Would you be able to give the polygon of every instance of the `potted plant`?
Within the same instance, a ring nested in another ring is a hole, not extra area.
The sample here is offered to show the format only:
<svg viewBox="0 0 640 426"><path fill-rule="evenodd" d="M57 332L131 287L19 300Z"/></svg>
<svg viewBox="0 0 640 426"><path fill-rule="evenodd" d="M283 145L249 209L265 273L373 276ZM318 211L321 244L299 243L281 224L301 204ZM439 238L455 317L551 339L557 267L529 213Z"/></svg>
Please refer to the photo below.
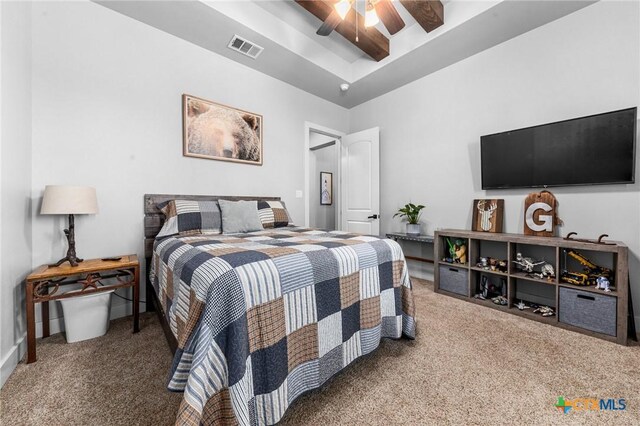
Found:
<svg viewBox="0 0 640 426"><path fill-rule="evenodd" d="M405 218L408 222L406 226L406 234L419 235L420 233L420 227L419 222L421 215L421 210L426 207L423 205L416 205L412 203L407 203L404 207L399 209L398 212L392 217L400 216L401 218Z"/></svg>

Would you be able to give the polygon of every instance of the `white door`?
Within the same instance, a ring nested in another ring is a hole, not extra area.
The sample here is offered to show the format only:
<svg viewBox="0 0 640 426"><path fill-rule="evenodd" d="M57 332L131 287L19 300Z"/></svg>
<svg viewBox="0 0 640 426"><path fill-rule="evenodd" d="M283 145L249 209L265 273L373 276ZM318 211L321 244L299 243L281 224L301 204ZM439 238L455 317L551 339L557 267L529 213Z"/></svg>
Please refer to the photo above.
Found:
<svg viewBox="0 0 640 426"><path fill-rule="evenodd" d="M379 138L379 127L370 129L344 136L342 140L342 150L341 159L342 167L341 178L342 218L341 222L343 231L375 235L379 235L379 175L380 171Z"/></svg>

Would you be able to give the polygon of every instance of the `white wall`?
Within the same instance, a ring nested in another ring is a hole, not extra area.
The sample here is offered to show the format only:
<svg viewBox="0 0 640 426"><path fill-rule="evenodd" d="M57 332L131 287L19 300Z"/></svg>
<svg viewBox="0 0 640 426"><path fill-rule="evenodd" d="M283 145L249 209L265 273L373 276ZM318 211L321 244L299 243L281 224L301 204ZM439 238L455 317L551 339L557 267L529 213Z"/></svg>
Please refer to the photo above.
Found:
<svg viewBox="0 0 640 426"><path fill-rule="evenodd" d="M94 216L77 216L76 221L77 256L89 258L136 252L143 259L143 194L150 193L282 196L295 222L304 222L303 198L295 198L295 190L304 188L303 154L306 120L345 131L348 127L348 112L343 108L96 4L87 2L45 2L33 4L33 265L55 261L66 253L66 243L62 230L66 225L66 217L38 216L42 192L46 184L74 184L96 186L100 213ZM182 157L181 98L183 92L261 114L264 118L264 165L257 166ZM115 315L124 315L129 303L113 298ZM52 333L59 329L59 322L53 322Z"/></svg>
<svg viewBox="0 0 640 426"><path fill-rule="evenodd" d="M22 308L24 301L23 279L30 272L31 264L31 155L31 5L27 2L0 2L0 20L1 24L0 41L0 93L1 97L0 112L0 314L0 387L4 383L22 355L24 348L23 341L25 329Z"/></svg>
<svg viewBox="0 0 640 426"><path fill-rule="evenodd" d="M577 12L518 37L352 109L351 114L351 132L375 126L381 126L381 173L382 227L384 231L401 230L403 226L399 220L391 218L396 209L410 200L427 205L423 220L428 234L439 228L470 229L472 199L486 197L505 199L505 232L523 232L523 201L530 190L481 191L479 140L481 135L640 105L640 27L638 2L618 2L602 1ZM565 224L559 231L563 235L570 231L578 232L582 237L594 237L607 232L612 239L624 241L631 249L631 273L636 316L640 314L639 256L640 252L640 183L630 185L559 188L552 189L559 201L559 213Z"/></svg>
<svg viewBox="0 0 640 426"><path fill-rule="evenodd" d="M78 255L88 257L142 252L142 197L144 193L279 195L285 200L295 222L303 223L303 199L294 198L295 190L303 188L304 122L308 121L342 131L381 126L382 196L382 231L402 230L403 223L391 218L396 209L410 200L426 204L425 231L431 233L438 227L469 228L472 199L479 197L506 198L506 232L522 232L522 202L528 190L480 191L479 137L484 134L638 105L640 101L640 43L638 2L600 2L348 111L267 76L90 2L37 2L30 6L0 2L1 40L2 145L0 151L1 194L0 199L0 316L2 380L18 356L24 327L21 281L32 266L56 260L65 254L67 244L62 233L66 219L38 215L43 187L48 184L94 185L98 191L100 214L76 218ZM187 93L264 114L264 165L260 167L182 157L180 94ZM566 226L560 232L576 231L585 237L604 232L629 244L637 314L640 310L638 282L640 243L640 183L634 185L554 189ZM115 314L126 314L125 303L114 298ZM60 329L55 320L51 331Z"/></svg>

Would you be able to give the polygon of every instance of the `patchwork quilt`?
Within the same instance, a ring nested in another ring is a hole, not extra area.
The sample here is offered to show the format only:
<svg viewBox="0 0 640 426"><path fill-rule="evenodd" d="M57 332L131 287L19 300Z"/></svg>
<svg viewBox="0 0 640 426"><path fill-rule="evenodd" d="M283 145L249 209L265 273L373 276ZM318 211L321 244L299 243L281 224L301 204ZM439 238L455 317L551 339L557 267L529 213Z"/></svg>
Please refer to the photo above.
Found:
<svg viewBox="0 0 640 426"><path fill-rule="evenodd" d="M243 234L174 236L156 239L150 275L164 312L178 343L168 386L170 390L185 392L175 424L182 425L215 424L269 425L279 421L290 404L304 392L317 388L356 359L375 350L383 338L415 337L414 302L406 263L400 246L392 240L337 231L328 232L296 227L287 227Z"/></svg>

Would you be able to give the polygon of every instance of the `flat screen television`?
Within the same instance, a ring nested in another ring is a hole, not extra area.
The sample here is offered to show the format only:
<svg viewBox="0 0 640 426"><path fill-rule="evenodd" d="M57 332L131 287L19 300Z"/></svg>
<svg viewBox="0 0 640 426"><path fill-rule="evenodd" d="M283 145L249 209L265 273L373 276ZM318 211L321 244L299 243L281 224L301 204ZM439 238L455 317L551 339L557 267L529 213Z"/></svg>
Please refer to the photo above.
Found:
<svg viewBox="0 0 640 426"><path fill-rule="evenodd" d="M482 189L522 188L604 184L627 184L635 182L635 149L637 114L637 107L626 109L499 133L481 137L481 159Z"/></svg>

